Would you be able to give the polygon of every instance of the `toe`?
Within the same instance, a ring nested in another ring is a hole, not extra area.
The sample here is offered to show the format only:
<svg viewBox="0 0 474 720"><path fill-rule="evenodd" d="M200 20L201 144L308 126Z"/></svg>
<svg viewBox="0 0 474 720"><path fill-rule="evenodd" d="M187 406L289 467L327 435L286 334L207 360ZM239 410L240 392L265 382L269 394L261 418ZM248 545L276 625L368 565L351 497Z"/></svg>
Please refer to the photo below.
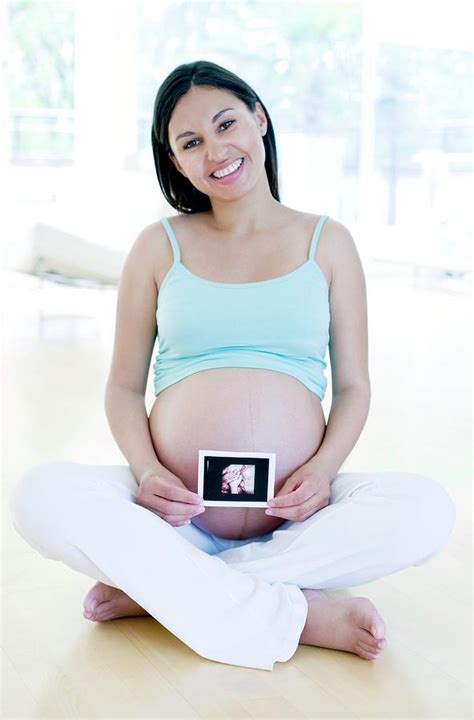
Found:
<svg viewBox="0 0 474 720"><path fill-rule="evenodd" d="M106 585L99 581L87 592L83 604L84 610L90 611L93 615L99 604L110 599L116 591L116 589Z"/></svg>
<svg viewBox="0 0 474 720"><path fill-rule="evenodd" d="M90 590L85 597L83 603L84 610L93 613L98 605L103 599L102 594L96 586Z"/></svg>
<svg viewBox="0 0 474 720"><path fill-rule="evenodd" d="M370 631L376 640L380 640L383 639L386 633L386 627L384 622L380 615L375 611L376 614L369 626L366 626Z"/></svg>
<svg viewBox="0 0 474 720"><path fill-rule="evenodd" d="M380 622L372 624L371 629L372 634L377 641L382 639L384 638L386 629L385 628L385 624L381 620Z"/></svg>
<svg viewBox="0 0 474 720"><path fill-rule="evenodd" d="M94 615L94 619L100 622L108 618L111 614L113 607L113 601L103 601L98 607Z"/></svg>
<svg viewBox="0 0 474 720"><path fill-rule="evenodd" d="M377 640L383 639L386 631L385 623L378 612L375 606L368 598L358 597L357 599L359 603L357 607L357 611L359 615L357 619L357 624L373 637Z"/></svg>
<svg viewBox="0 0 474 720"><path fill-rule="evenodd" d="M92 617L94 614L99 603L100 602L96 599L89 599L88 601L84 601L84 613L89 615Z"/></svg>
<svg viewBox="0 0 474 720"><path fill-rule="evenodd" d="M380 651L378 648L370 644L368 644L362 641L360 641L357 646L358 648L359 649L367 653L375 655L378 655Z"/></svg>
<svg viewBox="0 0 474 720"><path fill-rule="evenodd" d="M371 632L360 627L360 631L358 639L360 642L368 646L373 652L377 646L378 640L373 636Z"/></svg>
<svg viewBox="0 0 474 720"><path fill-rule="evenodd" d="M357 644L369 652L378 654L382 651L386 644L385 639L378 640L369 632L361 628L361 632L358 638Z"/></svg>
<svg viewBox="0 0 474 720"><path fill-rule="evenodd" d="M369 652L373 652L375 651L375 647L369 642L364 641L363 639L359 639L356 644L356 647L365 650Z"/></svg>
<svg viewBox="0 0 474 720"><path fill-rule="evenodd" d="M374 654L362 649L358 649L358 655L364 659L369 660L375 660L377 656Z"/></svg>

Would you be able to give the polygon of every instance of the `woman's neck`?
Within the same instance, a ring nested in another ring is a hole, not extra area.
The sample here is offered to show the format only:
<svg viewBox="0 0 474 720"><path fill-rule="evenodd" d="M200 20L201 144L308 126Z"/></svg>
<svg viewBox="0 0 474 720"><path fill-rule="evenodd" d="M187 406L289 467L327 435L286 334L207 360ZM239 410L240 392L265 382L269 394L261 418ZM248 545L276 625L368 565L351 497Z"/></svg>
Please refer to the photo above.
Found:
<svg viewBox="0 0 474 720"><path fill-rule="evenodd" d="M271 196L265 202L252 200L246 197L234 202L221 203L212 201L212 209L208 211L208 221L214 229L226 236L234 238L250 237L255 234L265 230L270 224L274 224L279 214L283 212L283 206Z"/></svg>

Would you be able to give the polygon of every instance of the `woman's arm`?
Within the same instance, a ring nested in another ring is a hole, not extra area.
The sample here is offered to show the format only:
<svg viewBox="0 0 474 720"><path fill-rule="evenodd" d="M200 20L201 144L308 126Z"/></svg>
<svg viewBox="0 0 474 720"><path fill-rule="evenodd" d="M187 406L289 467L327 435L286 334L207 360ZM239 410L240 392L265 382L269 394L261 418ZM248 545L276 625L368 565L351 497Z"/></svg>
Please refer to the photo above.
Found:
<svg viewBox="0 0 474 720"><path fill-rule="evenodd" d="M354 447L362 431L367 419L370 405L370 389L366 387L358 387L354 386L341 391L333 396L328 422L323 440L316 454L311 458L307 464L313 465L322 471L326 478L333 481L343 463Z"/></svg>
<svg viewBox="0 0 474 720"><path fill-rule="evenodd" d="M111 431L117 444L127 461L138 484L146 471L150 470L157 471L163 467L158 458L153 445L150 433L147 413L145 403L145 399L143 395L128 388L108 384L105 397L105 410Z"/></svg>
<svg viewBox="0 0 474 720"><path fill-rule="evenodd" d="M138 484L146 470L158 470L161 466L152 442L145 402L145 396L151 357L157 333L156 312L158 291L153 270L156 266L161 224L154 223L145 228L138 236L125 261L120 280L117 299L115 334L112 361L105 392L105 412L114 438L129 464Z"/></svg>
<svg viewBox="0 0 474 720"><path fill-rule="evenodd" d="M325 472L332 480L358 440L368 417L371 393L368 363L368 329L366 284L362 264L352 236L345 226L332 220L329 252L331 269L329 350L331 365L333 398L325 435L317 452L309 462Z"/></svg>

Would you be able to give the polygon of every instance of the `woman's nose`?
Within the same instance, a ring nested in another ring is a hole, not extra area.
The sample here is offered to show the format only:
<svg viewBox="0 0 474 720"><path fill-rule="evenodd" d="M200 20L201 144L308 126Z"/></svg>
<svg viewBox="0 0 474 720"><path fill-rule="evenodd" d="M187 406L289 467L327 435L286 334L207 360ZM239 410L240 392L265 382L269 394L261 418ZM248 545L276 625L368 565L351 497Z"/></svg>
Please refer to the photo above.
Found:
<svg viewBox="0 0 474 720"><path fill-rule="evenodd" d="M225 160L228 154L226 147L218 140L213 140L207 142L207 155L209 163L213 163L217 164Z"/></svg>

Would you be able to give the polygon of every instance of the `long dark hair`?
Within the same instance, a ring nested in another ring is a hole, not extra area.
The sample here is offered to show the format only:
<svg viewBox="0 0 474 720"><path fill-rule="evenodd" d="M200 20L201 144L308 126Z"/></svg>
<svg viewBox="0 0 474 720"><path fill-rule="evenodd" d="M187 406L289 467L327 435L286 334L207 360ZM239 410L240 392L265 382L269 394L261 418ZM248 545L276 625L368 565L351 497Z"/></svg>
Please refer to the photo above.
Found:
<svg viewBox="0 0 474 720"><path fill-rule="evenodd" d="M159 184L168 203L180 213L195 213L211 209L210 197L196 189L186 177L179 173L168 156L172 153L168 136L168 127L173 110L180 97L187 93L191 86L205 85L227 90L243 101L251 112L255 111L257 100L263 106L267 120L267 130L263 138L265 150L265 168L271 193L275 199L279 201L277 155L275 137L272 123L268 112L258 96L248 84L232 72L212 62L200 60L191 63L179 65L168 75L159 88L155 99L151 137L154 161Z"/></svg>

